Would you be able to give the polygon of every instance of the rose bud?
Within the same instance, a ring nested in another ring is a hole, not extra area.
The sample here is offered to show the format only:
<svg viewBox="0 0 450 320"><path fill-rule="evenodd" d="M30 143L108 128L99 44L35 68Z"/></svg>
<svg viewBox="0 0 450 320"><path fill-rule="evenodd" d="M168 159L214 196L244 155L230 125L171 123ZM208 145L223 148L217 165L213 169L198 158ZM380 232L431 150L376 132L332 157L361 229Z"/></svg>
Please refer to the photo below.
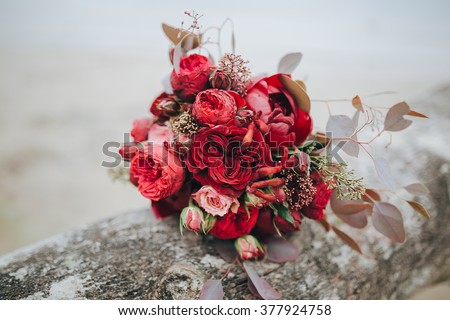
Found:
<svg viewBox="0 0 450 320"><path fill-rule="evenodd" d="M198 232L202 230L203 217L203 213L199 208L190 206L183 209L183 210L180 216L180 228L183 227L191 231Z"/></svg>
<svg viewBox="0 0 450 320"><path fill-rule="evenodd" d="M265 252L263 248L256 238L251 235L245 235L235 240L234 245L239 255L242 260L251 260L253 259L260 260L265 257Z"/></svg>
<svg viewBox="0 0 450 320"><path fill-rule="evenodd" d="M216 89L229 90L231 89L232 82L231 78L222 71L220 70L216 70L214 71L213 71L209 79L209 80L211 84L212 88Z"/></svg>
<svg viewBox="0 0 450 320"><path fill-rule="evenodd" d="M204 231L202 232L206 234L213 228L216 218L208 214L204 214L202 210L195 206L191 205L185 208L184 208L180 216L180 230L182 226L183 227L188 230L196 232Z"/></svg>

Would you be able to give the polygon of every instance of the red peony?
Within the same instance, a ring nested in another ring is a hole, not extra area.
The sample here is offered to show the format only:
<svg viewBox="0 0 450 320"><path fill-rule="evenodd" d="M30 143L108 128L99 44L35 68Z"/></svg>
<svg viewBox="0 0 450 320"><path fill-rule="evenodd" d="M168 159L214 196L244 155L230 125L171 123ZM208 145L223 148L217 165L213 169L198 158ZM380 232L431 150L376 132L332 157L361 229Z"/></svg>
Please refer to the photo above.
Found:
<svg viewBox="0 0 450 320"><path fill-rule="evenodd" d="M237 109L242 107L245 103L244 99L234 92L215 89L209 89L199 93L197 96L193 105L192 113L198 122L209 125L226 124L235 117Z"/></svg>
<svg viewBox="0 0 450 320"><path fill-rule="evenodd" d="M175 99L175 95L170 95L164 92L163 92L153 101L150 107L150 112L154 115L158 117L167 118L177 115L178 111L179 111L180 107Z"/></svg>
<svg viewBox="0 0 450 320"><path fill-rule="evenodd" d="M289 147L294 145L298 145L308 137L312 129L312 120L308 113L296 106L292 97L284 87L279 80L279 74L277 74L260 80L249 89L246 98L248 108L254 111L265 124L267 124L269 131L265 137L267 143L272 147L276 148L282 145Z"/></svg>
<svg viewBox="0 0 450 320"><path fill-rule="evenodd" d="M153 121L151 118L142 118L135 120L133 123L133 127L130 133L133 138L134 143L135 142L141 142L147 140L148 136L148 132Z"/></svg>
<svg viewBox="0 0 450 320"><path fill-rule="evenodd" d="M255 231L259 234L263 236L268 235L273 235L278 234L274 226L274 222L280 232L284 234L290 233L300 229L301 217L299 213L294 211L291 212L292 216L294 220L294 225L277 215L275 216L270 208L266 207L262 209L261 208L255 228Z"/></svg>
<svg viewBox="0 0 450 320"><path fill-rule="evenodd" d="M195 100L195 96L201 91L207 89L210 72L214 66L210 62L207 57L197 54L192 54L185 57L180 60L180 69L178 73L174 70L171 75L170 80L174 93L181 99L185 101L192 102Z"/></svg>
<svg viewBox="0 0 450 320"><path fill-rule="evenodd" d="M313 184L316 189L316 193L313 200L310 204L306 206L301 209L301 213L305 216L311 219L315 220L319 220L323 217L324 213L324 209L325 209L329 201L331 196L332 190L328 189L328 185L325 183L320 175L317 171L312 171L310 176L313 181Z"/></svg>
<svg viewBox="0 0 450 320"><path fill-rule="evenodd" d="M146 144L144 148L139 150L137 154L132 158L130 165L130 171L131 179L137 182L138 189L144 197L156 201L166 198L176 193L182 186L185 176L185 172L181 162L178 156L164 145L160 144Z"/></svg>
<svg viewBox="0 0 450 320"><path fill-rule="evenodd" d="M220 193L237 197L244 191L248 184L252 179L254 171L265 164L268 153L268 149L263 139L262 135L258 130L254 130L253 135L253 139L243 146L243 140L249 130L247 128L237 127L233 125L229 126L220 125L210 128L203 128L197 133L193 135L193 140L188 155L186 164L189 171L193 173L194 178L202 184L211 186Z"/></svg>
<svg viewBox="0 0 450 320"><path fill-rule="evenodd" d="M253 228L257 220L259 212L257 208L253 207L249 208L249 215L246 210L245 207L241 206L236 214L231 212L222 217L218 217L213 227L209 233L220 239L234 239L246 234L249 234Z"/></svg>

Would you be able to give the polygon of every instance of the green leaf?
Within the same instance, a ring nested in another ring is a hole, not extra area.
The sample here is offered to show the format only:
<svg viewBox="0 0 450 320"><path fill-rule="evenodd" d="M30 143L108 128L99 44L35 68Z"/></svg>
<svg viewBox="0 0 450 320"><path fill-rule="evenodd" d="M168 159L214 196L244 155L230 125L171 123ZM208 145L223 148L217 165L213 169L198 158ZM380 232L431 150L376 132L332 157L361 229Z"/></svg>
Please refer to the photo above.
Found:
<svg viewBox="0 0 450 320"><path fill-rule="evenodd" d="M293 225L295 225L295 222L293 217L289 209L283 205L279 204L273 204L273 209L275 210L275 214L279 215L280 217L288 222Z"/></svg>

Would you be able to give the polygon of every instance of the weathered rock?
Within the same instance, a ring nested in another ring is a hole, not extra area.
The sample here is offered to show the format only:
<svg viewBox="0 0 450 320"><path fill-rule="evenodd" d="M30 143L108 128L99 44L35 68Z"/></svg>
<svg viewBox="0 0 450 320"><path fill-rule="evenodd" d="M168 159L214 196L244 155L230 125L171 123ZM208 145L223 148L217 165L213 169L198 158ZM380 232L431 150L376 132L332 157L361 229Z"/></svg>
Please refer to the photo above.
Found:
<svg viewBox="0 0 450 320"><path fill-rule="evenodd" d="M127 213L100 223L58 236L0 258L0 299L196 299L204 281L210 278L220 278L226 271L229 265L218 256L210 240L187 232L183 238L179 233L176 219L157 221L147 209ZM281 265L267 262L260 262L257 269L286 299L311 299L338 298L361 299L404 298L415 292L417 288L431 283L450 278L450 209L449 205L450 165L446 133L450 124L448 114L431 113L431 121L415 124L408 132L409 137L414 137L414 148L391 152L394 172L410 182L420 180L424 181L431 191L430 197L423 199L432 217L430 221L404 207L404 215L408 238L403 245L393 244L370 227L362 232L349 231L362 246L365 255L359 255L343 244L331 233L325 234L322 228L312 221L304 221L301 232L293 236L292 240L301 248L301 255L297 261ZM236 265L224 282L226 299L252 298L247 288L243 273Z"/></svg>

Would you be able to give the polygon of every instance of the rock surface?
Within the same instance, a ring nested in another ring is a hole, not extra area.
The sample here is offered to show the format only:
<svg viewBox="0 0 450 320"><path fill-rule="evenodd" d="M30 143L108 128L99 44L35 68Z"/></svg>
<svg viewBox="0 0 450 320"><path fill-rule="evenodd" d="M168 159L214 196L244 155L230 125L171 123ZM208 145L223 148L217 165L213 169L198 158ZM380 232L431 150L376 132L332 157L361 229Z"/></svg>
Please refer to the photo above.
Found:
<svg viewBox="0 0 450 320"><path fill-rule="evenodd" d="M109 220L49 239L0 258L0 299L196 299L204 282L210 278L220 278L226 271L229 265L216 252L210 240L188 233L183 238L179 233L177 219L156 220L147 209L127 213ZM449 152L441 147L447 145L445 133L450 124L448 113L430 115L433 123L420 122L407 132L409 136L417 136L415 147L407 150L393 150L392 164L396 176L401 176L408 181L423 180L431 191L428 198L422 199L433 219L427 220L407 208L403 209L408 239L403 245L393 244L370 227L362 232L349 231L361 245L364 254L360 255L339 241L333 233L325 233L320 226L312 221L303 222L301 232L291 238L301 249L301 254L297 261L280 265L265 261L258 263L257 271L288 299L391 299L407 297L423 286L450 278L450 208L449 203L450 169ZM235 265L224 282L226 299L251 299L243 271ZM426 137L435 137L432 143L421 134L426 130Z"/></svg>

